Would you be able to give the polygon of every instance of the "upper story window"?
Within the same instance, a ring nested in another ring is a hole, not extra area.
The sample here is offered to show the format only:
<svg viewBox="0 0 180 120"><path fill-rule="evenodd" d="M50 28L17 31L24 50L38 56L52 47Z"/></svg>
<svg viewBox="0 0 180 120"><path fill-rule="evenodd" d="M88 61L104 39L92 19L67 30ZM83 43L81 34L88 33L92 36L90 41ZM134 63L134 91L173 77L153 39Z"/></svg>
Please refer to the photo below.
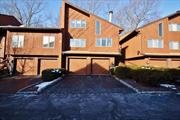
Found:
<svg viewBox="0 0 180 120"><path fill-rule="evenodd" d="M55 36L43 36L43 47L46 48L54 48L55 44Z"/></svg>
<svg viewBox="0 0 180 120"><path fill-rule="evenodd" d="M85 47L86 45L86 40L84 39L70 39L70 47Z"/></svg>
<svg viewBox="0 0 180 120"><path fill-rule="evenodd" d="M12 47L15 48L22 48L24 45L24 36L22 35L13 35L12 38Z"/></svg>
<svg viewBox="0 0 180 120"><path fill-rule="evenodd" d="M96 21L96 28L95 26L96 30L96 35L100 35L101 33L101 23L98 21Z"/></svg>
<svg viewBox="0 0 180 120"><path fill-rule="evenodd" d="M96 46L99 47L111 47L112 45L112 39L110 38L97 38L96 41Z"/></svg>
<svg viewBox="0 0 180 120"><path fill-rule="evenodd" d="M70 20L70 28L86 28L86 21L84 20Z"/></svg>
<svg viewBox="0 0 180 120"><path fill-rule="evenodd" d="M163 40L151 39L152 40L148 40L148 48L163 48Z"/></svg>
<svg viewBox="0 0 180 120"><path fill-rule="evenodd" d="M180 24L170 23L169 26L169 31L180 31Z"/></svg>
<svg viewBox="0 0 180 120"><path fill-rule="evenodd" d="M176 41L170 41L169 44L169 48L175 50L180 50L180 42Z"/></svg>
<svg viewBox="0 0 180 120"><path fill-rule="evenodd" d="M163 24L161 23L159 23L158 28L158 34L161 38L163 35Z"/></svg>

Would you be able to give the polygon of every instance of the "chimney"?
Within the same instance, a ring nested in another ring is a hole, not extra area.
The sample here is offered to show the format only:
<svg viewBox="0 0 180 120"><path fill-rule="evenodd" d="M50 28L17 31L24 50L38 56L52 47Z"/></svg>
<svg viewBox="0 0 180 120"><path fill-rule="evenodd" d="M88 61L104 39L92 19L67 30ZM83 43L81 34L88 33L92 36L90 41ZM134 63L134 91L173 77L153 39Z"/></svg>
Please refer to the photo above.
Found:
<svg viewBox="0 0 180 120"><path fill-rule="evenodd" d="M113 11L109 11L109 22L112 22Z"/></svg>

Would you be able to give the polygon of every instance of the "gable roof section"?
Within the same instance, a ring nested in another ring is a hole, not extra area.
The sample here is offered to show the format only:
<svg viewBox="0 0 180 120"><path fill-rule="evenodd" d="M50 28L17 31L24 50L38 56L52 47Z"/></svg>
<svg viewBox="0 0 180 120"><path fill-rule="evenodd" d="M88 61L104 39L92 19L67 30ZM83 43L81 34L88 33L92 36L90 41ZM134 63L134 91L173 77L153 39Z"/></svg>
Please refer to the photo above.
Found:
<svg viewBox="0 0 180 120"><path fill-rule="evenodd" d="M119 26L110 22L109 21L98 16L92 13L90 13L90 12L75 5L66 1L65 0L65 4L66 4L75 8L83 12L83 13L91 15L97 17L97 18L102 20L114 26L119 28L119 30L120 28L122 32L123 30L124 29Z"/></svg>
<svg viewBox="0 0 180 120"><path fill-rule="evenodd" d="M119 42L120 46L121 45L130 39L138 34L140 32L138 30L134 30L130 32L129 32L126 34L122 36L120 37L122 37L120 41Z"/></svg>
<svg viewBox="0 0 180 120"><path fill-rule="evenodd" d="M30 27L26 27L12 26L0 26L0 30L5 31L9 30L9 31L24 32L38 32L51 33L52 32L53 33L57 33L61 32L61 29L59 28L40 28Z"/></svg>
<svg viewBox="0 0 180 120"><path fill-rule="evenodd" d="M162 20L166 18L171 19L176 16L180 15L180 10L178 11L176 11L176 12L164 17L153 21L149 23L142 26L143 27L136 28L139 29L143 28L154 23Z"/></svg>
<svg viewBox="0 0 180 120"><path fill-rule="evenodd" d="M121 45L130 39L135 36L139 33L139 29L141 29L147 26L157 22L166 18L171 19L179 15L180 15L180 10L174 13L164 17L156 20L144 25L144 26L138 28L132 31L125 33L127 34L121 35L120 36L122 37L119 43Z"/></svg>
<svg viewBox="0 0 180 120"><path fill-rule="evenodd" d="M22 25L15 17L10 15L0 14L0 26L18 26Z"/></svg>

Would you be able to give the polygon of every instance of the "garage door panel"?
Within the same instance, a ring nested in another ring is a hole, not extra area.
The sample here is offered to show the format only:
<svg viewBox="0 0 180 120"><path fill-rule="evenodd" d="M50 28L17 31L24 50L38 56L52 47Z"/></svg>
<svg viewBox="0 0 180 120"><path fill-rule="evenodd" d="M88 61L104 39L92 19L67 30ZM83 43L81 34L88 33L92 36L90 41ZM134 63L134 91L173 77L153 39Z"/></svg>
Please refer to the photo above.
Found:
<svg viewBox="0 0 180 120"><path fill-rule="evenodd" d="M172 66L170 67L175 68L180 68L180 61L176 60L178 61L173 60L175 61L172 61Z"/></svg>
<svg viewBox="0 0 180 120"><path fill-rule="evenodd" d="M98 74L96 75L101 74L109 74L109 67L110 63L109 59L92 59L92 64L91 62L92 66L91 64L92 68L92 74Z"/></svg>
<svg viewBox="0 0 180 120"><path fill-rule="evenodd" d="M53 68L59 68L58 61L59 60L41 60L40 65L40 70L41 72L46 69Z"/></svg>
<svg viewBox="0 0 180 120"><path fill-rule="evenodd" d="M33 75L37 74L37 69L35 68L37 68L35 60L31 59L17 59L16 67L16 71L21 74L26 75Z"/></svg>
<svg viewBox="0 0 180 120"><path fill-rule="evenodd" d="M70 59L69 60L69 71L71 74L82 75L86 75L87 73L87 60L86 59L72 58Z"/></svg>
<svg viewBox="0 0 180 120"><path fill-rule="evenodd" d="M163 60L165 61L161 60L151 60L150 62L150 66L159 67L167 67L167 61Z"/></svg>

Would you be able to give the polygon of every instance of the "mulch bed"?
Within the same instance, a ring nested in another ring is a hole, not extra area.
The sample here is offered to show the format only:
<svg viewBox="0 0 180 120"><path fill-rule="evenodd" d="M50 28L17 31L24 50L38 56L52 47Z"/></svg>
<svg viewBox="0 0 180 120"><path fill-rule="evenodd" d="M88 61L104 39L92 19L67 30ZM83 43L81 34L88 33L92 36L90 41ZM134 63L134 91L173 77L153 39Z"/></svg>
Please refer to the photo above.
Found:
<svg viewBox="0 0 180 120"><path fill-rule="evenodd" d="M180 92L180 85L175 84L176 88L176 90L173 90L169 88L162 87L158 86L160 87L154 87L146 86L140 83L138 83L134 80L122 80L125 82L129 84L140 91L141 92L146 91L144 92L149 91L167 91L176 92Z"/></svg>

